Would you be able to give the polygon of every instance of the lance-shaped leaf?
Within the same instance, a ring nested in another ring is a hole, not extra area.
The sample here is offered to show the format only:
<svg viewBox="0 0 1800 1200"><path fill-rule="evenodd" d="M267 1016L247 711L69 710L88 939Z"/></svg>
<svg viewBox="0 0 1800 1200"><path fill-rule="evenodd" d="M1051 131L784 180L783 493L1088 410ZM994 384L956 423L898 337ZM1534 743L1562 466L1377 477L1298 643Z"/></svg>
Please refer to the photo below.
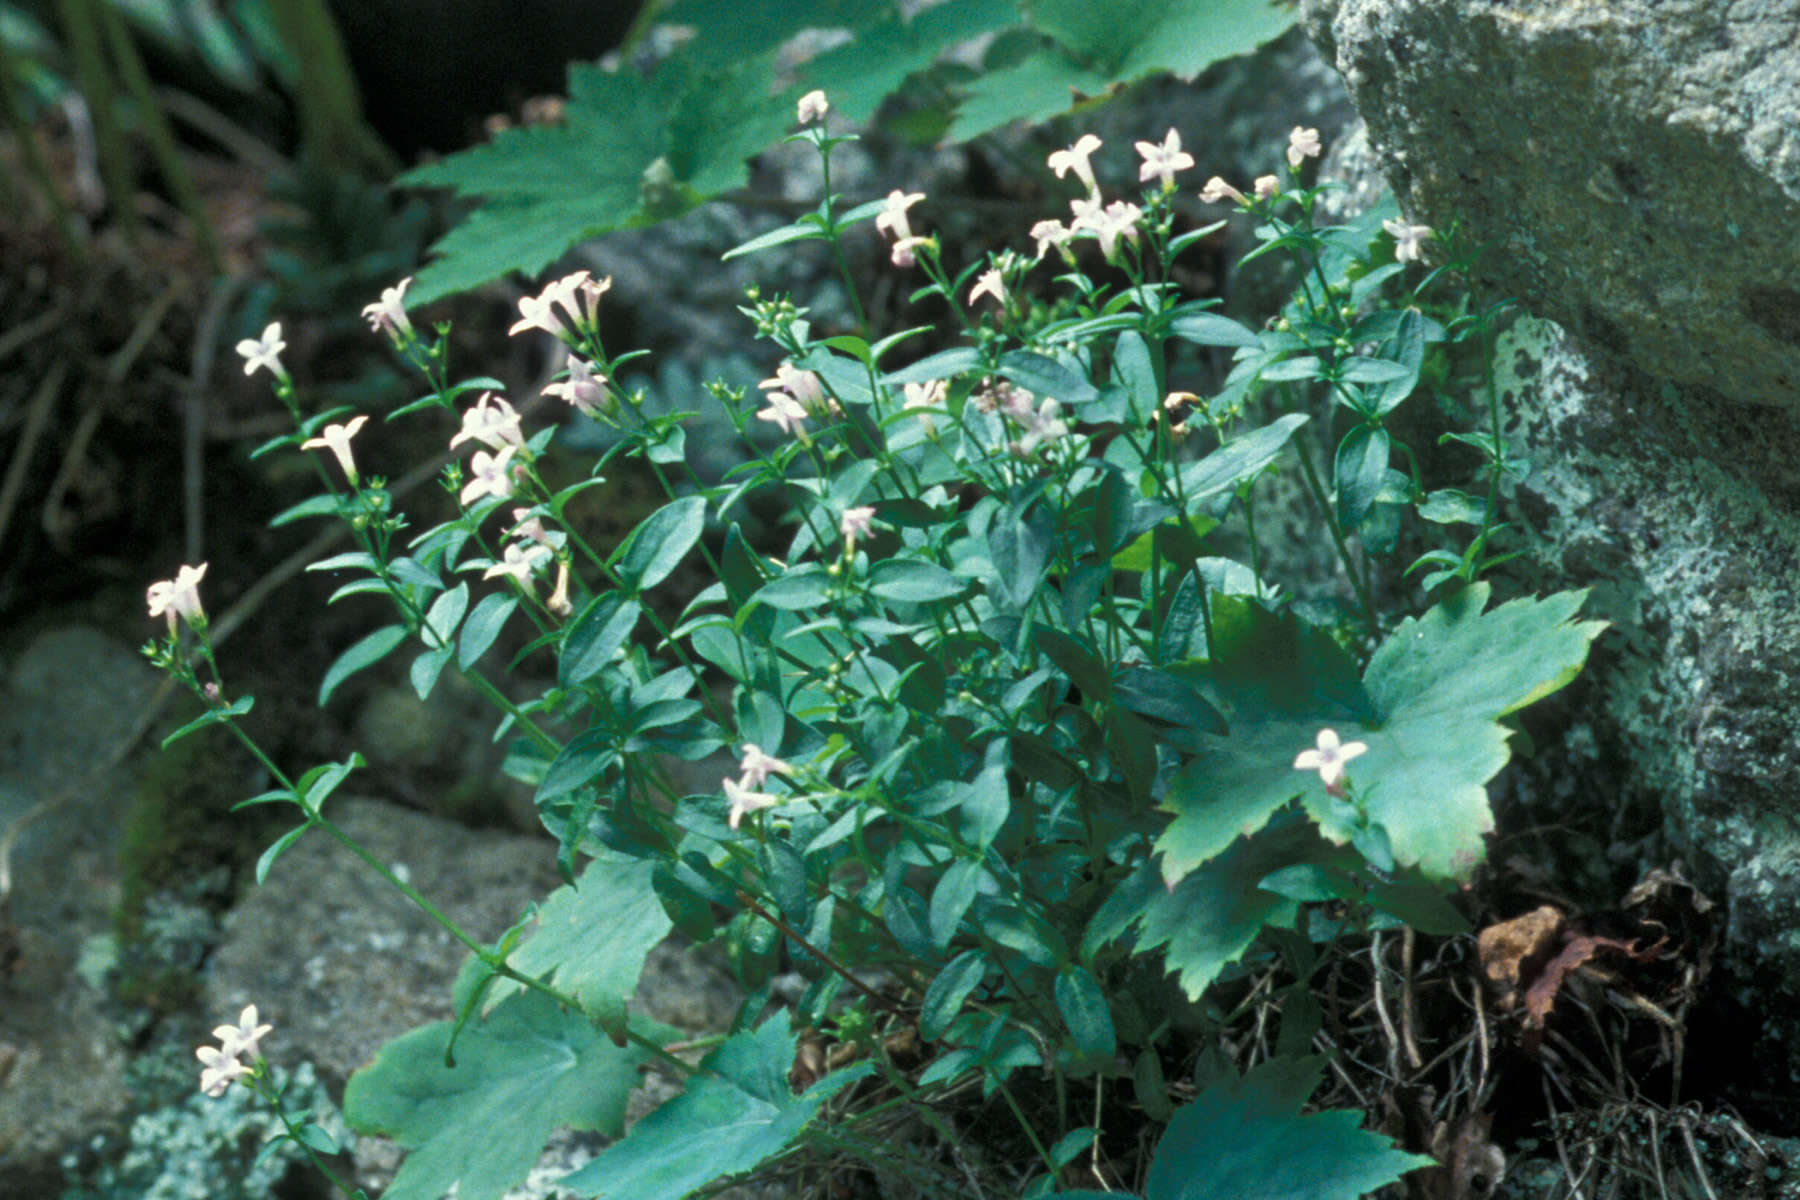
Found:
<svg viewBox="0 0 1800 1200"><path fill-rule="evenodd" d="M459 1200L495 1200L528 1175L552 1130L565 1125L615 1136L622 1130L628 1094L639 1082L638 1068L649 1056L637 1047L618 1048L581 1013L565 1010L537 992L514 996L483 1021L466 1026L457 1043L455 1068L444 1065L453 1022L440 1022L411 1031L384 1047L373 1063L354 1074L345 1089L345 1119L358 1131L386 1136L412 1150L384 1196L387 1200L439 1200L454 1184Z"/></svg>

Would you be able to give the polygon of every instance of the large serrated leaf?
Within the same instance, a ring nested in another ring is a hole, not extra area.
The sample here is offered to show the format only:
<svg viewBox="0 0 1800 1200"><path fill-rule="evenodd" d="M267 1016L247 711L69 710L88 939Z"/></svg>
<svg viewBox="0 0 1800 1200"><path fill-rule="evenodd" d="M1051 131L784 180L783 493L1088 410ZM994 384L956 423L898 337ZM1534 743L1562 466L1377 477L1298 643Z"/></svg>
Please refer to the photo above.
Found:
<svg viewBox="0 0 1800 1200"><path fill-rule="evenodd" d="M565 1126L617 1136L623 1127L627 1098L639 1081L638 1068L649 1056L637 1047L618 1048L581 1013L563 1009L538 992L514 996L482 1021L464 1026L456 1045L456 1067L444 1065L453 1026L448 1020L417 1029L387 1044L374 1061L351 1077L344 1098L345 1119L357 1130L389 1137L412 1150L385 1194L386 1200L437 1200L454 1185L460 1200L495 1200L527 1175L553 1129Z"/></svg>
<svg viewBox="0 0 1800 1200"><path fill-rule="evenodd" d="M849 1084L873 1071L867 1063L828 1075L797 1097L787 1083L798 1039L786 1029L786 1018L776 1017L759 1030L736 1033L704 1062L705 1072L689 1079L686 1091L645 1118L627 1136L584 1167L560 1181L559 1186L582 1196L619 1200L679 1200L720 1177L749 1171L780 1151L802 1133L826 1101Z"/></svg>

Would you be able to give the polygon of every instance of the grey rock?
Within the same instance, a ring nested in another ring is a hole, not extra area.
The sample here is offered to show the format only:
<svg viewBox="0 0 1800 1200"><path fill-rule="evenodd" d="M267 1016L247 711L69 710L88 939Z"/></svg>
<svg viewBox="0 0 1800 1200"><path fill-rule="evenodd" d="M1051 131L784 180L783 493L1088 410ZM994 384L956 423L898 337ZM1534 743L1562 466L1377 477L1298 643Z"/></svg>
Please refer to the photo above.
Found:
<svg viewBox="0 0 1800 1200"><path fill-rule="evenodd" d="M1654 376L1711 390L1742 404L1792 406L1800 378L1800 246L1790 234L1800 214L1800 0L1628 0L1600 5L1582 0L1474 5L1446 0L1305 0L1304 25L1344 76L1384 168L1411 219L1439 226L1459 217L1474 242L1495 244L1483 268L1497 292L1524 298L1539 315L1561 322L1588 350L1631 363Z"/></svg>

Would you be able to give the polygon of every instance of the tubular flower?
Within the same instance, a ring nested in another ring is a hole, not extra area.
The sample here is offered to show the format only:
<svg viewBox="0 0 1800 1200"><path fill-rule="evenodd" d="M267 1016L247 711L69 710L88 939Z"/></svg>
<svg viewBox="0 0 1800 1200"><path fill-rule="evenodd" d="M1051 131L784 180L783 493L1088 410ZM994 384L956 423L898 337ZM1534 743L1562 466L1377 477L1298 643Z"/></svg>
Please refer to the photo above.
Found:
<svg viewBox="0 0 1800 1200"><path fill-rule="evenodd" d="M1051 153L1048 157L1047 164L1059 179L1064 177L1072 170L1091 195L1097 195L1099 189L1089 160L1093 152L1102 146L1101 138L1089 133L1082 135L1071 147Z"/></svg>
<svg viewBox="0 0 1800 1200"><path fill-rule="evenodd" d="M1395 259L1401 263L1419 261L1423 258L1423 242L1434 236L1431 226L1410 224L1400 220L1383 220L1383 229L1396 240Z"/></svg>
<svg viewBox="0 0 1800 1200"><path fill-rule="evenodd" d="M797 121L803 125L824 118L829 108L827 99L823 90L814 90L802 96L797 105Z"/></svg>
<svg viewBox="0 0 1800 1200"><path fill-rule="evenodd" d="M907 215L907 209L926 198L923 193L904 193L896 188L888 195L882 211L875 218L876 229L895 239L891 254L891 262L898 267L911 267L915 263L913 248L927 239L914 236Z"/></svg>
<svg viewBox="0 0 1800 1200"><path fill-rule="evenodd" d="M819 413L836 410L836 403L825 395L822 379L815 373L798 369L790 362L784 360L778 367L774 377L760 381L757 386L766 391L780 391L796 402L808 413Z"/></svg>
<svg viewBox="0 0 1800 1200"><path fill-rule="evenodd" d="M1054 247L1060 251L1064 250L1074 233L1073 229L1055 220L1047 219L1035 223L1028 234L1036 241L1036 259L1041 260L1048 249Z"/></svg>
<svg viewBox="0 0 1800 1200"><path fill-rule="evenodd" d="M320 435L301 443L301 449L329 449L337 459L347 479L353 486L357 485L359 478L350 443L368 419L365 415L360 415L343 424L328 424L321 430Z"/></svg>
<svg viewBox="0 0 1800 1200"><path fill-rule="evenodd" d="M991 295L1004 309L1009 299L1001 270L997 267L983 271L969 293L968 303L973 306L982 295Z"/></svg>
<svg viewBox="0 0 1800 1200"><path fill-rule="evenodd" d="M1304 158L1320 156L1321 146L1317 129L1295 126L1291 132L1286 155L1291 168L1298 169Z"/></svg>
<svg viewBox="0 0 1800 1200"><path fill-rule="evenodd" d="M261 1037L273 1029L269 1024L258 1024L258 1010L253 1003L243 1008L237 1025L222 1025L214 1029L213 1036L221 1040L223 1052L234 1057L241 1056L257 1057L259 1053L259 1042Z"/></svg>
<svg viewBox="0 0 1800 1200"><path fill-rule="evenodd" d="M552 559L552 551L544 545L515 541L506 545L503 552L503 560L488 567L483 574L484 579L505 575L512 578L523 587L528 588L533 575Z"/></svg>
<svg viewBox="0 0 1800 1200"><path fill-rule="evenodd" d="M402 344L414 337L414 330L404 306L404 292L413 280L410 275L396 285L383 290L380 300L362 308L362 316L370 321L372 332L380 333L385 330L397 344Z"/></svg>
<svg viewBox="0 0 1800 1200"><path fill-rule="evenodd" d="M1254 191L1258 200L1266 201L1275 197L1280 192L1280 183L1278 178L1273 174L1258 177L1254 183Z"/></svg>
<svg viewBox="0 0 1800 1200"><path fill-rule="evenodd" d="M461 503L465 506L482 497L490 495L503 499L512 496L515 484L508 469L510 459L516 450L516 446L506 445L496 456L477 450L471 461L472 478L464 487L460 495Z"/></svg>
<svg viewBox="0 0 1800 1200"><path fill-rule="evenodd" d="M182 565L174 580L156 582L150 585L146 594L149 617L167 616L170 632L174 634L178 618L185 621L192 627L204 625L206 619L198 593L198 585L207 570L207 562L198 566Z"/></svg>
<svg viewBox="0 0 1800 1200"><path fill-rule="evenodd" d="M736 780L728 778L722 781L723 792L730 805L729 824L732 829L738 828L742 818L746 813L775 806L780 803L780 798L772 794L755 791Z"/></svg>
<svg viewBox="0 0 1800 1200"><path fill-rule="evenodd" d="M1325 728L1318 733L1315 748L1300 752L1294 762L1294 768L1300 770L1316 770L1327 789L1336 793L1340 788L1346 772L1345 763L1367 752L1368 747L1362 742L1341 743L1334 729Z"/></svg>
<svg viewBox="0 0 1800 1200"><path fill-rule="evenodd" d="M1181 140L1178 131L1170 127L1161 145L1142 141L1135 143L1135 148L1145 160L1140 167L1139 182L1146 182L1152 178L1160 178L1163 192L1173 191L1175 186L1173 176L1175 172L1192 168L1195 164L1194 158L1181 149Z"/></svg>
<svg viewBox="0 0 1800 1200"><path fill-rule="evenodd" d="M253 375L258 368L266 368L280 380L289 379L288 373L279 358L279 353L286 348L286 343L282 340L280 323L270 323L265 329L260 339L242 339L236 346L236 352L245 358L244 374Z"/></svg>
<svg viewBox="0 0 1800 1200"><path fill-rule="evenodd" d="M1239 190L1218 176L1212 176L1199 193L1199 199L1204 203L1219 203L1228 197L1239 205L1249 207L1250 200Z"/></svg>
<svg viewBox="0 0 1800 1200"><path fill-rule="evenodd" d="M761 748L753 743L746 743L741 746L740 781L744 788L761 788L771 773L791 775L793 770L788 763L765 753Z"/></svg>
<svg viewBox="0 0 1800 1200"><path fill-rule="evenodd" d="M927 382L903 384L903 408L908 411L918 411L928 433L934 431L935 426L930 410L943 408L948 392L947 381L941 379Z"/></svg>
<svg viewBox="0 0 1800 1200"><path fill-rule="evenodd" d="M610 276L596 283L590 279L588 270L578 270L546 285L537 296L522 297L518 303L522 318L507 330L510 336L529 329L539 329L549 333L568 344L574 344L575 336L571 329L590 332L596 327L599 299L612 285ZM567 324L555 313L558 305L568 316Z"/></svg>
<svg viewBox="0 0 1800 1200"><path fill-rule="evenodd" d="M757 418L774 423L788 436L800 439L803 443L807 440L804 425L808 412L802 404L786 392L774 391L767 394L768 407L756 412Z"/></svg>
<svg viewBox="0 0 1800 1200"><path fill-rule="evenodd" d="M570 579L570 569L567 561L559 559L556 583L552 594L546 602L547 609L556 616L565 618L572 613L572 604L569 597Z"/></svg>
<svg viewBox="0 0 1800 1200"><path fill-rule="evenodd" d="M559 397L585 415L592 417L611 408L605 385L608 381L607 375L596 372L593 364L571 352L567 361L568 378L564 381L550 384L543 388L541 394Z"/></svg>
<svg viewBox="0 0 1800 1200"><path fill-rule="evenodd" d="M1118 240L1121 236L1135 243L1139 235L1137 224L1142 215L1138 206L1122 201L1115 201L1105 208L1092 228L1097 233L1103 255L1110 260L1114 254Z"/></svg>
<svg viewBox="0 0 1800 1200"><path fill-rule="evenodd" d="M870 535L872 527L871 522L876 510L871 506L852 506L845 509L840 521L840 531L847 543L853 544L858 537L866 537Z"/></svg>
<svg viewBox="0 0 1800 1200"><path fill-rule="evenodd" d="M449 446L453 450L466 440L477 440L495 451L507 446L521 447L524 441L518 414L507 400L485 391L475 405L464 412L461 431L451 439Z"/></svg>

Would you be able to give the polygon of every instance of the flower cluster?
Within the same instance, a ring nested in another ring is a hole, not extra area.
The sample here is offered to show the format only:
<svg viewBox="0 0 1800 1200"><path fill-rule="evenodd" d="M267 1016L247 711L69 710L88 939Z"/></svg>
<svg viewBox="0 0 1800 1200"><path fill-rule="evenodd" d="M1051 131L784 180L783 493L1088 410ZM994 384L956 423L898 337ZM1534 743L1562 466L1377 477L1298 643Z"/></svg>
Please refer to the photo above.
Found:
<svg viewBox="0 0 1800 1200"><path fill-rule="evenodd" d="M753 743L746 743L741 747L740 774L737 779L726 778L722 782L722 790L730 805L729 826L735 830L746 813L774 806L781 802L781 797L757 790L765 784L770 773L792 775L792 768L787 762L769 755Z"/></svg>
<svg viewBox="0 0 1800 1200"><path fill-rule="evenodd" d="M214 1098L222 1096L231 1083L241 1078L254 1076L258 1069L256 1063L260 1056L259 1043L261 1037L272 1030L271 1024L257 1024L257 1007L253 1004L244 1008L236 1025L222 1025L214 1029L213 1036L221 1041L219 1046L200 1046L194 1052L203 1066L199 1087L205 1095Z"/></svg>

